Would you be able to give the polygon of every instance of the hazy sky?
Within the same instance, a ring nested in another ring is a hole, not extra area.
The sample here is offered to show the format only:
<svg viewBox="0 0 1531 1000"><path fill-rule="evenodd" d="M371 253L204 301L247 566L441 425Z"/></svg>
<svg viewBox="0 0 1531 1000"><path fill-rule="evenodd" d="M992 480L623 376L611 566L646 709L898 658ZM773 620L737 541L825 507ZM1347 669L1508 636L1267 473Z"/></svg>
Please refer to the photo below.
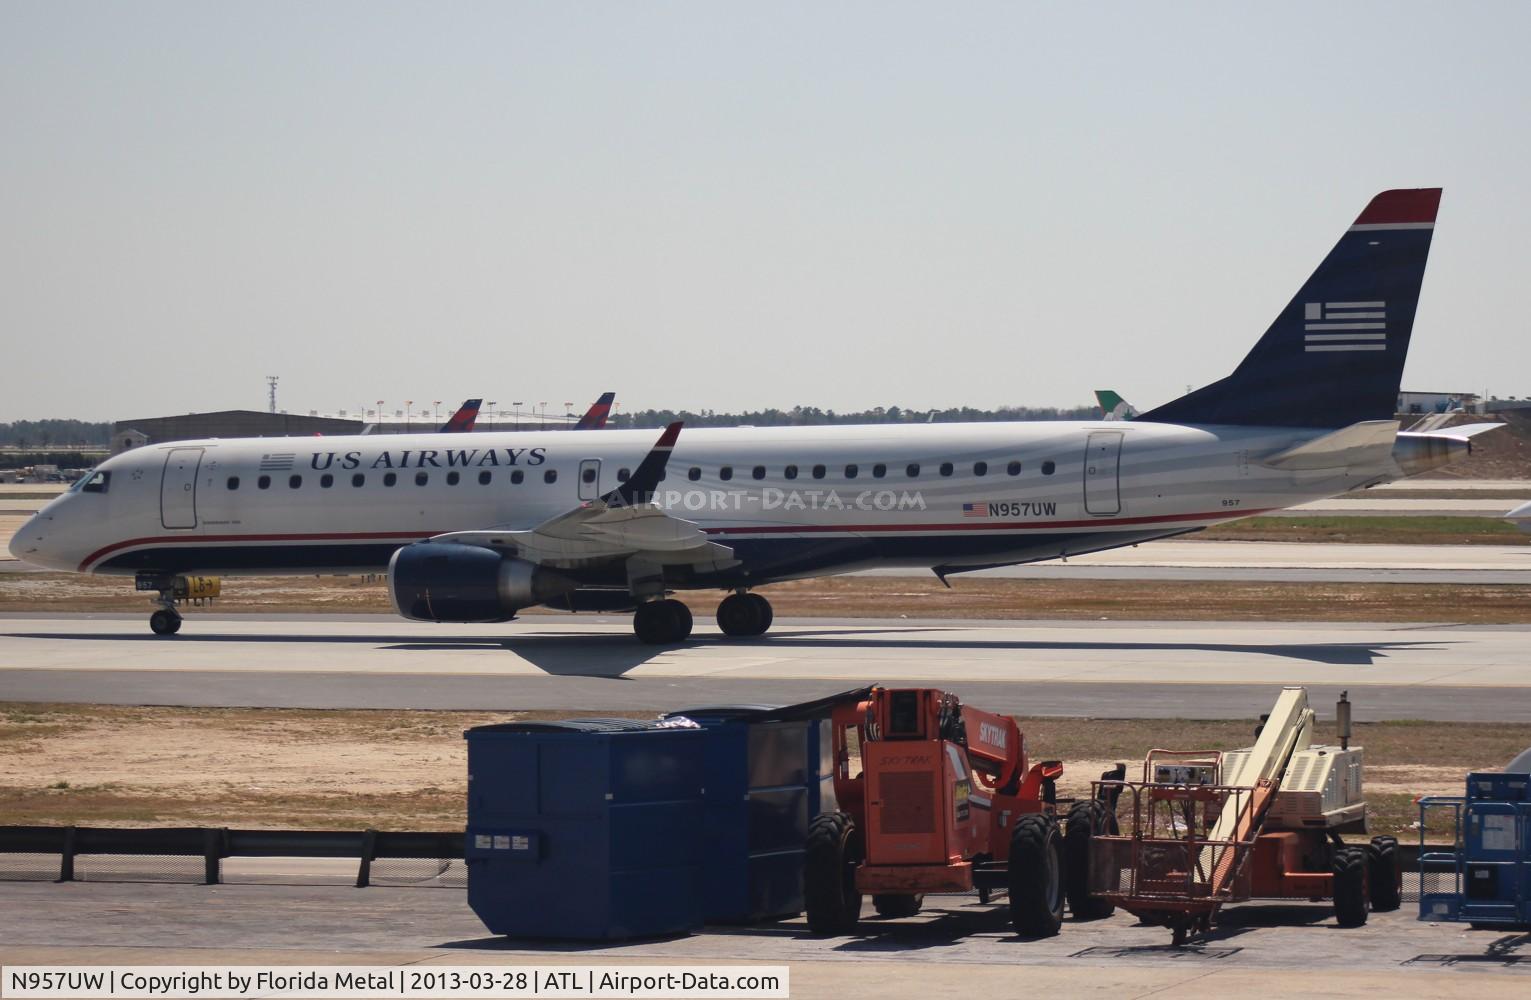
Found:
<svg viewBox="0 0 1531 1000"><path fill-rule="evenodd" d="M1523 311L1531 221L1531 3L1032 4L744 3L2 3L0 9L0 420L60 416L101 419L265 405L265 374L281 375L280 406L294 412L476 396L562 403L614 388L623 407L1077 405L1108 385L1142 408L1229 372L1373 193L1392 186L1446 187L1404 387L1531 395L1531 334Z"/></svg>

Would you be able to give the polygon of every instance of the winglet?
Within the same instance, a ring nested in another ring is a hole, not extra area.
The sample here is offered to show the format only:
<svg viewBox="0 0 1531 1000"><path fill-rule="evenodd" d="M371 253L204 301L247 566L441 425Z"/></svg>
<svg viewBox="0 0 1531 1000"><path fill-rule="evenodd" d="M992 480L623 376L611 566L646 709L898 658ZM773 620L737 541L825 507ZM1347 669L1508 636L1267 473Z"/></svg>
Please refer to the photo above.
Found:
<svg viewBox="0 0 1531 1000"><path fill-rule="evenodd" d="M643 459L628 480L601 498L602 502L611 507L622 507L649 502L663 476L672 451L684 422L678 421L668 425L652 449Z"/></svg>

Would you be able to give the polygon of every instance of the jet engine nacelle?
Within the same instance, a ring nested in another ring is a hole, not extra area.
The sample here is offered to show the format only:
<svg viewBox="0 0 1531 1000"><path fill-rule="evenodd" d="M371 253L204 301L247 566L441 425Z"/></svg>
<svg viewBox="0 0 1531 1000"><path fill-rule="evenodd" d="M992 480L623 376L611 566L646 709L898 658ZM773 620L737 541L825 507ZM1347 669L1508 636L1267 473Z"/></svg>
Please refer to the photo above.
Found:
<svg viewBox="0 0 1531 1000"><path fill-rule="evenodd" d="M522 559L506 557L488 548L450 543L417 543L397 549L390 561L388 575L390 597L399 615L414 620L442 622L499 622L511 620L517 610L536 605L574 588L574 582Z"/></svg>

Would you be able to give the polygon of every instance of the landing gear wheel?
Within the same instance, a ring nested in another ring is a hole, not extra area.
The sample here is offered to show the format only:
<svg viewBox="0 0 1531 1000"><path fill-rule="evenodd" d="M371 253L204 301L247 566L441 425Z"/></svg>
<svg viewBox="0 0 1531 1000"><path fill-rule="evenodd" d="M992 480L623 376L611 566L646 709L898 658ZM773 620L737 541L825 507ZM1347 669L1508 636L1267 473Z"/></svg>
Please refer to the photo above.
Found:
<svg viewBox="0 0 1531 1000"><path fill-rule="evenodd" d="M655 645L677 643L685 640L691 633L693 621L689 607L674 598L640 604L634 615L634 632L642 642Z"/></svg>
<svg viewBox="0 0 1531 1000"><path fill-rule="evenodd" d="M773 613L770 603L758 594L748 593L736 593L724 598L719 604L716 615L719 627L726 635L738 637L759 636L768 629L773 619Z"/></svg>
<svg viewBox="0 0 1531 1000"><path fill-rule="evenodd" d="M1401 907L1400 880L1400 870L1397 853L1398 840L1389 836L1373 837L1366 849L1367 859L1367 886L1373 911L1384 912L1397 910Z"/></svg>
<svg viewBox="0 0 1531 1000"><path fill-rule="evenodd" d="M852 932L859 921L862 895L856 888L855 873L862 856L861 839L849 814L840 811L818 815L810 826L805 846L804 867L804 902L808 928L816 935L832 935Z"/></svg>
<svg viewBox="0 0 1531 1000"><path fill-rule="evenodd" d="M873 905L879 916L890 918L898 918L911 917L919 913L923 902L923 894L873 894Z"/></svg>
<svg viewBox="0 0 1531 1000"><path fill-rule="evenodd" d="M1093 837L1109 834L1111 817L1104 802L1092 799L1076 801L1070 809L1065 823L1064 842L1064 882L1069 910L1079 920L1094 920L1111 916L1114 911L1114 904L1092 895L1091 862Z"/></svg>
<svg viewBox="0 0 1531 1000"><path fill-rule="evenodd" d="M1063 845L1058 825L1053 817L1042 814L1029 814L1018 819L1012 832L1008 868L1008 892L1011 922L1017 932L1025 937L1037 938L1055 936L1061 927L1065 900L1063 884Z"/></svg>
<svg viewBox="0 0 1531 1000"><path fill-rule="evenodd" d="M176 634L180 630L182 623L182 617L174 611L167 609L161 609L152 613L149 620L150 629L155 635L164 636Z"/></svg>
<svg viewBox="0 0 1531 1000"><path fill-rule="evenodd" d="M1335 851L1332 864L1334 910L1339 926L1349 928L1362 926L1367 922L1368 912L1366 889L1367 861L1365 849L1357 847L1342 847Z"/></svg>

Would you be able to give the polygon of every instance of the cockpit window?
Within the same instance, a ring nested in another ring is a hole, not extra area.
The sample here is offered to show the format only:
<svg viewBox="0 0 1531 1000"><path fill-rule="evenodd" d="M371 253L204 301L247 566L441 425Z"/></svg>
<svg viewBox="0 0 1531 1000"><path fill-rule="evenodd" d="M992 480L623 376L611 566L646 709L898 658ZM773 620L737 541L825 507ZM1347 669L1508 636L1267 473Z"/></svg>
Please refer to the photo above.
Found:
<svg viewBox="0 0 1531 1000"><path fill-rule="evenodd" d="M104 493L108 491L111 475L110 471L97 471L85 478L81 487L81 492Z"/></svg>

